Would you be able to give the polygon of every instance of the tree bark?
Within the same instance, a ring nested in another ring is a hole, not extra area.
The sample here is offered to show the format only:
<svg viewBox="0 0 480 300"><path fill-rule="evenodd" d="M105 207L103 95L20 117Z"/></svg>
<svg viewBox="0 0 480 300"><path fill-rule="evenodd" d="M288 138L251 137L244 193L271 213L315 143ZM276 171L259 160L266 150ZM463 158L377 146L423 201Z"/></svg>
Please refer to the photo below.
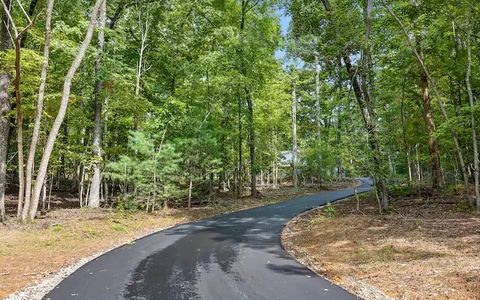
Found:
<svg viewBox="0 0 480 300"><path fill-rule="evenodd" d="M432 187L437 188L442 186L442 179L443 175L442 172L437 138L435 137L436 127L431 104L429 80L425 73L421 70L420 79L420 84L422 92L421 111L427 128L428 146L431 164L432 180ZM415 36L416 50L423 61L424 59L423 48L421 44L421 37L417 34ZM417 5L415 0L412 3L416 9ZM415 24L417 17L416 15L414 22Z"/></svg>
<svg viewBox="0 0 480 300"><path fill-rule="evenodd" d="M472 132L473 153L474 157L474 192L477 211L480 212L480 168L478 148L478 144L476 130L476 125L474 107L474 98L471 85L471 69L472 65L471 44L471 29L469 29L467 36L467 61L466 84L471 112L470 113L470 120Z"/></svg>
<svg viewBox="0 0 480 300"><path fill-rule="evenodd" d="M99 12L98 29L98 43L97 56L95 66L95 73L96 79L94 91L94 105L95 109L93 139L93 153L94 159L93 174L91 182L91 186L88 198L88 206L91 208L98 208L100 204L101 168L102 162L102 150L101 146L102 140L102 112L103 102L101 98L101 93L103 86L103 79L101 73L105 44L105 33L106 11L106 4L107 0L105 0L102 5Z"/></svg>
<svg viewBox="0 0 480 300"><path fill-rule="evenodd" d="M13 37L15 49L15 78L14 83L16 104L17 146L18 170L18 181L19 185L18 192L18 216L20 216L24 198L25 188L24 161L23 146L23 113L21 93L20 89L21 71L21 39L33 25L33 23L27 15L27 18L29 22L27 26L19 33L14 22L6 3L2 2L5 13L11 24L11 27L14 33ZM18 3L23 11L23 7Z"/></svg>
<svg viewBox="0 0 480 300"><path fill-rule="evenodd" d="M140 42L141 42L139 51L139 55L137 65L136 75L135 90L135 98L137 102L140 96L141 88L141 82L142 76L144 69L144 59L145 51L147 48L147 43L150 25L148 18L149 18L148 14L144 24L141 17L141 13L139 11L138 18L138 25L140 29L140 35L141 33ZM139 125L139 117L136 112L134 115L134 130L137 130Z"/></svg>
<svg viewBox="0 0 480 300"><path fill-rule="evenodd" d="M42 185L47 172L48 166L55 142L61 126L65 117L70 95L72 82L74 76L85 56L88 47L91 41L96 22L99 12L101 6L105 0L97 0L95 3L91 13L91 18L86 33L85 37L69 70L65 78L62 98L57 116L53 124L46 143L39 168L37 177L34 184L33 195L29 212L29 219L32 220L35 218L38 207Z"/></svg>
<svg viewBox="0 0 480 300"><path fill-rule="evenodd" d="M255 135L254 114L253 101L251 96L250 91L248 91L247 98L248 119L249 127L249 142L250 162L250 166L251 188L251 195L254 196L257 194L256 183L256 176L255 153Z"/></svg>
<svg viewBox="0 0 480 300"><path fill-rule="evenodd" d="M423 74L421 74L422 102L422 112L427 129L428 142L428 146L431 164L432 172L432 187L435 188L441 187L442 183L442 175L440 162L439 157L438 142L435 136L436 128L430 101L429 89L429 85L428 78Z"/></svg>
<svg viewBox="0 0 480 300"><path fill-rule="evenodd" d="M243 160L242 146L243 142L242 123L242 99L240 95L238 95L238 151L237 182L237 195L240 199L241 198L243 194L243 164L242 160Z"/></svg>
<svg viewBox="0 0 480 300"><path fill-rule="evenodd" d="M320 92L320 67L318 53L315 53L315 95L316 115L317 136L318 141L321 137L321 113Z"/></svg>
<svg viewBox="0 0 480 300"><path fill-rule="evenodd" d="M6 171L9 131L10 127L9 114L11 108L10 101L10 97L8 91L10 84L10 71L4 66L0 66L0 222L4 222L6 217L5 212L5 200L6 178ZM1 38L0 51L5 52L11 48L11 40L8 31L9 19L4 11L1 18L1 22L0 26L1 30ZM6 7L10 7L10 0L5 0Z"/></svg>
<svg viewBox="0 0 480 300"><path fill-rule="evenodd" d="M192 208L191 207L192 194L192 190L193 184L192 179L190 179L189 182L188 198L188 209Z"/></svg>
<svg viewBox="0 0 480 300"><path fill-rule="evenodd" d="M25 189L24 157L23 148L23 119L22 102L20 89L21 71L20 67L21 61L21 50L19 37L16 37L15 42L15 77L14 84L15 88L16 108L16 114L17 116L16 121L17 143L18 172L18 209L17 213L20 215L24 199Z"/></svg>
<svg viewBox="0 0 480 300"><path fill-rule="evenodd" d="M297 126L296 122L297 112L296 86L294 84L292 92L292 167L293 171L292 174L293 184L295 188L298 187L298 182L297 161L297 150L298 152L297 143Z"/></svg>
<svg viewBox="0 0 480 300"><path fill-rule="evenodd" d="M247 105L248 135L249 139L248 141L250 156L250 175L251 195L254 196L257 194L256 185L256 177L255 154L255 136L254 113L254 107L251 92L249 86L244 88ZM243 48L243 37L245 29L246 23L246 15L258 2L249 7L250 1L248 0L242 0L240 27L240 47L239 51L240 65L240 70L242 75L247 78L248 74L246 66Z"/></svg>
<svg viewBox="0 0 480 300"><path fill-rule="evenodd" d="M34 167L35 156L39 138L45 93L47 74L49 62L49 52L51 40L51 24L54 0L48 0L47 9L45 31L44 52L41 70L41 75L36 108L34 124L27 160L26 169L25 192L25 206L21 217L24 222L27 216L31 200L32 182Z"/></svg>
<svg viewBox="0 0 480 300"><path fill-rule="evenodd" d="M382 161L378 134L368 93L362 90L357 78L356 71L351 64L350 59L347 55L343 59L353 87L354 93L361 111L362 117L368 136L368 142L370 146L372 155L373 171L376 189L380 200L380 206L381 212L387 211L389 208L388 197L386 189L386 185L382 170Z"/></svg>

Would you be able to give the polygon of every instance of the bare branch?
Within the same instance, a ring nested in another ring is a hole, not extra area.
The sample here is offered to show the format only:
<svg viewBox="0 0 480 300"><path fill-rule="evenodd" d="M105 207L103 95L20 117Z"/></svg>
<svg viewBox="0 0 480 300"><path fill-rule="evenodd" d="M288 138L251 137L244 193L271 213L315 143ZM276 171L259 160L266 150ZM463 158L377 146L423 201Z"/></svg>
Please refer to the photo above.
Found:
<svg viewBox="0 0 480 300"><path fill-rule="evenodd" d="M8 24L4 22L4 25L7 30L7 34L8 33L12 43L13 45L15 41L9 29L9 28Z"/></svg>
<svg viewBox="0 0 480 300"><path fill-rule="evenodd" d="M10 13L10 10L5 3L4 0L0 0L1 1L5 12L9 20L10 21L15 34L15 39L18 35L18 33L16 27L16 26L12 17ZM8 26L7 27L8 29Z"/></svg>
<svg viewBox="0 0 480 300"><path fill-rule="evenodd" d="M28 15L23 6L20 2L21 1L17 0L16 1L20 7L21 11L22 11L29 22L30 23L32 23L32 20L31 20L29 15Z"/></svg>

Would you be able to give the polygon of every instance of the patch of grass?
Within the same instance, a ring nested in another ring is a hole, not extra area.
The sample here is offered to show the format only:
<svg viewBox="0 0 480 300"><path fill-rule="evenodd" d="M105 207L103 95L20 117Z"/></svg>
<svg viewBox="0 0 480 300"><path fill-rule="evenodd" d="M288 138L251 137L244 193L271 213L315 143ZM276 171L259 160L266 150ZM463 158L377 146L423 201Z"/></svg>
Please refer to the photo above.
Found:
<svg viewBox="0 0 480 300"><path fill-rule="evenodd" d="M110 226L111 229L117 232L127 232L128 230L126 226L120 223L112 223Z"/></svg>
<svg viewBox="0 0 480 300"><path fill-rule="evenodd" d="M58 238L51 238L47 240L46 239L43 243L43 247L44 246L48 248L55 246L56 246L57 242L58 242Z"/></svg>
<svg viewBox="0 0 480 300"><path fill-rule="evenodd" d="M82 234L84 237L90 239L98 237L102 234L97 230L96 229L91 227L88 227L83 229Z"/></svg>
<svg viewBox="0 0 480 300"><path fill-rule="evenodd" d="M472 214L476 213L476 208L473 207L468 204L467 201L460 201L455 204L453 209L455 212L464 213L470 213Z"/></svg>
<svg viewBox="0 0 480 300"><path fill-rule="evenodd" d="M389 246L385 246L378 249L373 249L359 248L354 250L353 262L358 265L365 264L369 264L379 262L383 263L396 262L408 262L418 260L423 260L434 257L441 257L445 255L437 252L418 250L408 247L400 248L402 247Z"/></svg>
<svg viewBox="0 0 480 300"><path fill-rule="evenodd" d="M59 224L55 224L51 226L52 231L55 232L59 232L63 230L64 229L63 225Z"/></svg>
<svg viewBox="0 0 480 300"><path fill-rule="evenodd" d="M404 185L389 185L388 187L390 194L394 195L397 197L406 197L413 193L414 192L414 188L412 186Z"/></svg>
<svg viewBox="0 0 480 300"><path fill-rule="evenodd" d="M337 209L329 202L324 209L325 215L328 219L333 219L337 217Z"/></svg>

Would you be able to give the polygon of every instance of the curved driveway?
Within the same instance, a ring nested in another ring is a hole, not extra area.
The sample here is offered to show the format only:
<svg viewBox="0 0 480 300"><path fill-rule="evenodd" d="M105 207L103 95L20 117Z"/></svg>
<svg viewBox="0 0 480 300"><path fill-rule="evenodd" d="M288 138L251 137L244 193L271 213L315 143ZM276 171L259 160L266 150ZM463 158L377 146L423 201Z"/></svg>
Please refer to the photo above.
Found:
<svg viewBox="0 0 480 300"><path fill-rule="evenodd" d="M178 226L153 234L111 251L86 264L64 280L43 299L77 299L105 300L114 299L194 299L217 300L255 299L283 299L288 300L331 299L340 300L357 298L343 289L316 275L311 271L291 258L280 245L280 237L283 227L292 218L303 211L350 196L354 193L353 188L299 197L280 203L219 216L210 219ZM367 179L362 179L363 184L356 190L363 192L371 189L371 182Z"/></svg>

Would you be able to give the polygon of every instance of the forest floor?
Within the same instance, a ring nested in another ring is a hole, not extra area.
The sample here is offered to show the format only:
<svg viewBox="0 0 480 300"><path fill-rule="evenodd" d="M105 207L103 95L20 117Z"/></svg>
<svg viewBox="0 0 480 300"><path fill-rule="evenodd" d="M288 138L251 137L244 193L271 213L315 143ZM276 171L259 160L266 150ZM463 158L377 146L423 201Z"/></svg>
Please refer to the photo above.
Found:
<svg viewBox="0 0 480 300"><path fill-rule="evenodd" d="M282 242L287 250L297 259L319 274L323 275L365 299L384 299L389 297L397 299L480 299L480 216L470 209L458 195L437 195L427 190L419 190L410 194L404 193L393 196L391 213L387 215L379 215L375 197L371 193L360 196L360 212L356 212L356 198L334 204L324 209L319 209L300 215L289 223L283 233Z"/></svg>
<svg viewBox="0 0 480 300"><path fill-rule="evenodd" d="M227 194L218 194L210 204L190 209L180 208L172 208L148 214L143 212L122 212L111 209L92 210L84 208L69 208L55 209L55 203L62 207L66 207L78 205L78 201L74 198L62 197L53 197L54 209L45 216L28 225L22 225L15 221L13 217L5 224L0 226L0 299L53 275L63 268L78 263L82 259L129 242L153 232L179 224L201 219L224 213L261 206L282 201L297 195L302 195L316 193L323 190L331 190L353 185L353 182L343 182L320 187L314 186L295 189L291 187L283 187L279 189L262 189L259 197L244 197L240 199ZM10 198L10 205L14 204L14 199Z"/></svg>

